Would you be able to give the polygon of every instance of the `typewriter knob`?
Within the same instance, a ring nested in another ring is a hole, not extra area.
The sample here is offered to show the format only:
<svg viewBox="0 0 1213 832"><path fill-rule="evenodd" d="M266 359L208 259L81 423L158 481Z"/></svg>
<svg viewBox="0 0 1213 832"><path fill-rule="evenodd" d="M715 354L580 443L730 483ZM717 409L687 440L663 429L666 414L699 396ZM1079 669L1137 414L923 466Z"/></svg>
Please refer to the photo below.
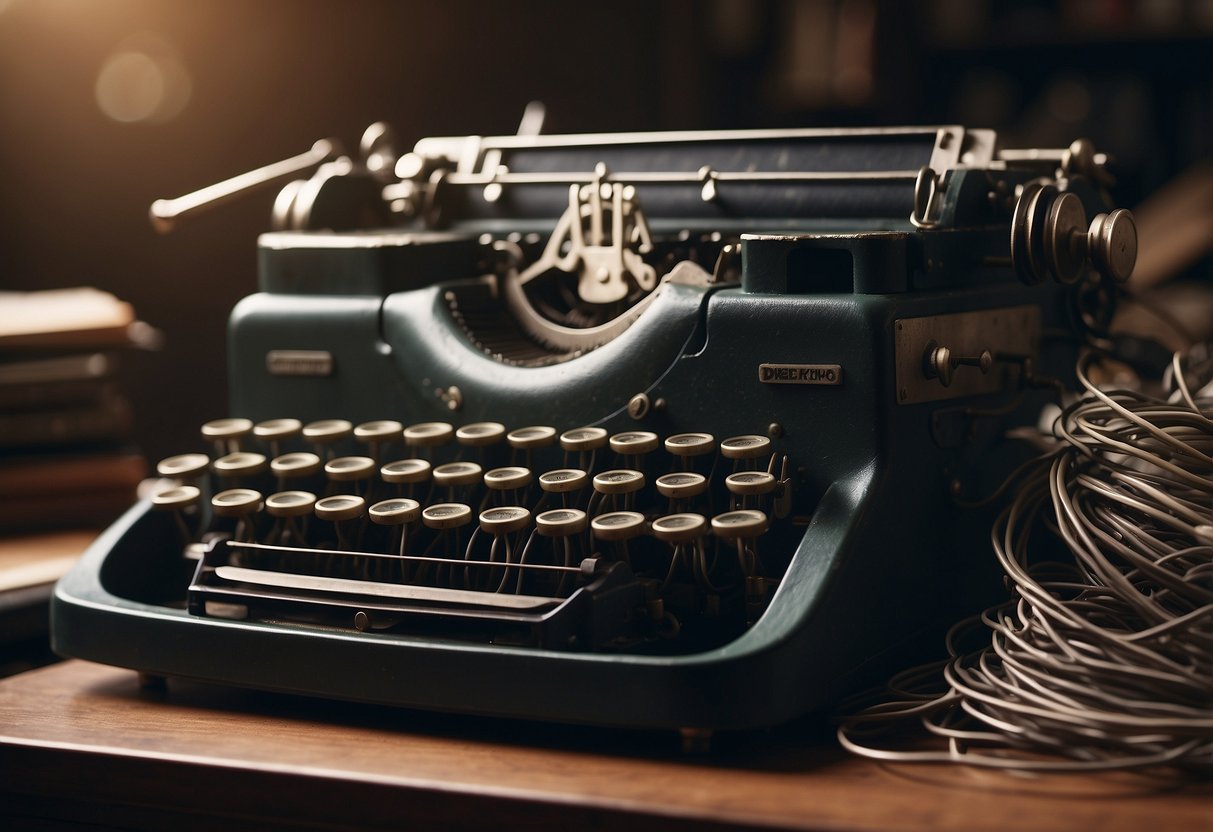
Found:
<svg viewBox="0 0 1213 832"><path fill-rule="evenodd" d="M636 511L617 511L600 515L592 520L590 525L594 535L597 539L608 541L625 541L638 537L645 531L645 516Z"/></svg>
<svg viewBox="0 0 1213 832"><path fill-rule="evenodd" d="M716 536L726 539L745 539L756 538L766 532L769 527L769 520L764 512L756 510L743 509L724 513L712 518L711 525L712 531Z"/></svg>
<svg viewBox="0 0 1213 832"><path fill-rule="evenodd" d="M492 508L480 513L479 518L480 528L487 533L494 535L500 535L520 531L527 527L531 519L531 512L525 508L516 506Z"/></svg>
<svg viewBox="0 0 1213 832"><path fill-rule="evenodd" d="M307 452L293 452L273 458L270 463L271 472L280 479L292 479L310 476L318 473L323 466L320 457L313 453Z"/></svg>
<svg viewBox="0 0 1213 832"><path fill-rule="evenodd" d="M489 489L499 491L515 490L529 486L533 479L532 470L519 466L511 466L491 470L485 473L483 479L485 484Z"/></svg>
<svg viewBox="0 0 1213 832"><path fill-rule="evenodd" d="M443 487L458 487L477 484L480 480L482 475L482 469L479 464L465 461L437 465L433 470L432 475L435 486Z"/></svg>
<svg viewBox="0 0 1213 832"><path fill-rule="evenodd" d="M553 509L539 514L535 519L537 534L547 537L566 537L581 533L587 528L588 520L586 513L578 509Z"/></svg>
<svg viewBox="0 0 1213 832"><path fill-rule="evenodd" d="M310 515L313 511L317 501L316 496L310 492L295 490L278 492L267 497L265 501L265 511L271 516L279 518L290 518Z"/></svg>
<svg viewBox="0 0 1213 832"><path fill-rule="evenodd" d="M1135 220L1127 209L1118 209L1108 214L1099 214L1093 219L1087 234L1088 246L1092 262L1099 271L1120 283L1126 282L1132 274L1137 259L1138 241Z"/></svg>
<svg viewBox="0 0 1213 832"><path fill-rule="evenodd" d="M703 536L707 525L706 519L701 515L693 513L683 513L659 517L653 521L651 527L653 536L659 540L669 543L685 543L693 541Z"/></svg>
<svg viewBox="0 0 1213 832"><path fill-rule="evenodd" d="M183 482L195 479L203 475L207 470L210 464L210 459L205 454L197 453L189 453L168 457L157 463L156 469L158 476Z"/></svg>
<svg viewBox="0 0 1213 832"><path fill-rule="evenodd" d="M395 484L413 484L426 481L431 475L432 467L429 461L421 459L412 458L394 461L385 465L380 469L381 477L385 482Z"/></svg>
<svg viewBox="0 0 1213 832"><path fill-rule="evenodd" d="M244 488L238 488L222 491L212 497L212 507L215 515L222 517L232 517L241 518L259 511L262 503L262 494L256 490Z"/></svg>
<svg viewBox="0 0 1213 832"><path fill-rule="evenodd" d="M365 509L365 500L361 497L354 495L338 495L324 498L316 502L314 508L315 513L318 518L335 522L347 521L360 517Z"/></svg>
<svg viewBox="0 0 1213 832"><path fill-rule="evenodd" d="M640 490L645 485L645 478L642 472L629 469L617 469L596 474L593 480L593 489L602 494L629 494Z"/></svg>
<svg viewBox="0 0 1213 832"><path fill-rule="evenodd" d="M302 430L303 437L316 446L317 453L322 457L326 455L325 449L348 437L352 433L353 425L349 421L340 419L329 419L316 421L305 425Z"/></svg>
<svg viewBox="0 0 1213 832"><path fill-rule="evenodd" d="M334 482L354 482L368 479L374 475L376 468L375 461L369 457L356 456L334 458L325 464L324 469L326 476Z"/></svg>
<svg viewBox="0 0 1213 832"><path fill-rule="evenodd" d="M557 433L555 428L548 426L527 426L510 431L507 435L507 440L512 448L530 450L549 446L556 441Z"/></svg>
<svg viewBox="0 0 1213 832"><path fill-rule="evenodd" d="M721 454L726 458L736 460L748 460L757 459L765 456L770 452L771 441L768 437L760 435L743 435L729 438L722 441L720 447Z"/></svg>
<svg viewBox="0 0 1213 832"><path fill-rule="evenodd" d="M664 447L670 454L680 457L693 457L713 453L716 447L715 438L709 433L682 433L667 437L664 442Z"/></svg>
<svg viewBox="0 0 1213 832"><path fill-rule="evenodd" d="M656 487L660 494L671 499L681 499L699 496L707 489L707 478L700 474L691 472L678 472L666 474L657 478Z"/></svg>
<svg viewBox="0 0 1213 832"><path fill-rule="evenodd" d="M353 430L354 438L359 442L375 449L401 436L404 427L402 423L394 420L376 420L359 424Z"/></svg>
<svg viewBox="0 0 1213 832"><path fill-rule="evenodd" d="M563 450L570 452L581 452L595 450L604 446L608 440L608 432L600 427L581 427L564 432L560 437L560 444Z"/></svg>
<svg viewBox="0 0 1213 832"><path fill-rule="evenodd" d="M171 510L179 510L196 504L200 501L201 491L197 487L186 485L167 489L156 494L151 499L152 504L156 509Z"/></svg>
<svg viewBox="0 0 1213 832"><path fill-rule="evenodd" d="M539 485L544 492L553 493L568 493L584 488L588 480L588 474L583 470L569 468L571 469L558 469L546 472L539 476Z"/></svg>
<svg viewBox="0 0 1213 832"><path fill-rule="evenodd" d="M405 444L411 447L438 447L447 443L454 434L453 426L445 422L425 422L406 427L403 432Z"/></svg>
<svg viewBox="0 0 1213 832"><path fill-rule="evenodd" d="M266 470L267 462L265 455L252 452L234 452L212 461L212 468L217 476L224 478L237 478L251 476L261 473Z"/></svg>
<svg viewBox="0 0 1213 832"><path fill-rule="evenodd" d="M467 447L487 447L498 443L504 439L506 432L504 425L496 422L480 422L466 425L459 428L454 432L457 443Z"/></svg>
<svg viewBox="0 0 1213 832"><path fill-rule="evenodd" d="M405 498L397 498L381 501L371 506L368 513L372 522L384 526L402 525L416 521L421 515L421 507L417 501Z"/></svg>
<svg viewBox="0 0 1213 832"><path fill-rule="evenodd" d="M979 354L971 356L955 356L948 347L939 345L933 340L927 344L924 356L924 375L928 378L937 378L944 387L949 387L954 378L955 371L961 366L975 366L984 374L988 373L993 363L993 357L990 350L982 350Z"/></svg>
<svg viewBox="0 0 1213 832"><path fill-rule="evenodd" d="M250 420L243 418L225 418L206 422L202 425L201 432L203 439L214 443L217 453L221 454L239 451L239 440L250 432L253 428L253 424Z"/></svg>
<svg viewBox="0 0 1213 832"><path fill-rule="evenodd" d="M443 530L461 527L466 525L470 522L472 514L470 506L460 503L441 503L424 508L422 512L422 522L428 528L436 530Z"/></svg>
<svg viewBox="0 0 1213 832"><path fill-rule="evenodd" d="M733 494L737 496L745 496L764 495L773 492L777 486L777 479L771 474L764 471L747 471L730 474L725 480L726 488Z"/></svg>
<svg viewBox="0 0 1213 832"><path fill-rule="evenodd" d="M297 419L289 418L280 418L259 422L253 426L253 433L256 438L268 441L277 441L299 435L303 428L302 422Z"/></svg>
<svg viewBox="0 0 1213 832"><path fill-rule="evenodd" d="M627 431L611 436L609 442L611 449L617 453L627 456L633 456L647 454L657 449L660 443L659 437L655 433L648 431Z"/></svg>

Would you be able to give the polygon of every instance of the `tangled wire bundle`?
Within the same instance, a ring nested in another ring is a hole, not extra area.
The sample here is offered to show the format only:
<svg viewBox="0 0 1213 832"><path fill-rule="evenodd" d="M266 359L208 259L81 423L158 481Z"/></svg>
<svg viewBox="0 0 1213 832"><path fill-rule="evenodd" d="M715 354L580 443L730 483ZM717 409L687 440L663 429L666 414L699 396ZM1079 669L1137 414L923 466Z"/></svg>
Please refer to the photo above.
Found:
<svg viewBox="0 0 1213 832"><path fill-rule="evenodd" d="M1163 765L1209 767L1213 761L1213 383L1192 395L1178 353L1164 381L1173 392L1162 399L1128 391L1103 392L1088 379L1089 358L1080 364L1079 377L1086 395L1062 412L1053 426L1053 449L1019 469L1000 492L1018 483L1014 498L993 526L993 546L1012 590L1012 599L979 617L991 637L977 652L963 652L958 645L977 623L960 624L948 634L949 661L907 672L892 681L883 701L844 719L838 733L842 745L859 754L886 760L927 762L946 761L1017 770L1078 771ZM876 745L881 736L908 720L918 720L931 734L944 738L947 750L894 750ZM1028 565L1029 542L1040 521L1063 540L1074 561Z"/></svg>

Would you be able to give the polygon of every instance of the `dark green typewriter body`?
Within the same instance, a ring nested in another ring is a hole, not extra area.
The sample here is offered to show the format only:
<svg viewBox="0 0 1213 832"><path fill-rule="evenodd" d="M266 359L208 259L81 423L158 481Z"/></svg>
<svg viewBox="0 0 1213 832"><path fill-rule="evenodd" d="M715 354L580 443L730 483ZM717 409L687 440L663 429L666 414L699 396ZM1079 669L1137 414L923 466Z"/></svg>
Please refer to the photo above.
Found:
<svg viewBox="0 0 1213 832"><path fill-rule="evenodd" d="M1034 422L1072 365L1082 295L1116 274L1113 217L1086 224L1101 209L1098 162L1079 144L1064 152L1003 152L989 131L929 129L428 139L384 169L371 154L329 163L279 198L277 230L260 238L260 290L237 304L229 323L230 415L206 426L195 455L162 463L166 497L137 505L98 540L53 597L53 639L58 652L160 675L444 711L652 728L737 729L777 723L823 707L909 661L914 640L979 607L998 589L986 515L957 506L994 488L1023 456L1006 432Z"/></svg>

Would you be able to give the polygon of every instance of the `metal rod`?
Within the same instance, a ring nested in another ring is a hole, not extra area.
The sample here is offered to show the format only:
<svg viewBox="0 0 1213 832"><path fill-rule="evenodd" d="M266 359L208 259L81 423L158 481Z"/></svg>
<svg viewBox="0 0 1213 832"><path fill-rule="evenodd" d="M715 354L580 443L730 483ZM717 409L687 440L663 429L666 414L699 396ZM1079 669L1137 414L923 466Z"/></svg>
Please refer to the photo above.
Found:
<svg viewBox="0 0 1213 832"><path fill-rule="evenodd" d="M271 545L228 541L228 548L251 549L263 551L329 555L337 555L345 557L365 557L385 559L393 561L404 560L452 565L477 566L516 569L530 569L580 573L580 567L571 567L551 565L462 560L424 556L375 553L349 550L330 550L275 546Z"/></svg>
<svg viewBox="0 0 1213 832"><path fill-rule="evenodd" d="M276 180L295 174L333 158L339 152L336 140L323 139L318 141L306 152L238 175L177 198L156 200L150 208L149 216L153 226L161 233L169 232L179 217L221 204L248 191L271 183Z"/></svg>
<svg viewBox="0 0 1213 832"><path fill-rule="evenodd" d="M718 182L824 182L857 180L868 181L881 181L916 180L919 171L894 170L888 171L789 172L756 172L712 171L710 176ZM595 180L595 174L582 172L527 173L513 172L494 172L490 174L449 173L443 181L450 185L484 186L491 184L589 184ZM612 172L602 180L628 183L699 184L706 180L701 172Z"/></svg>

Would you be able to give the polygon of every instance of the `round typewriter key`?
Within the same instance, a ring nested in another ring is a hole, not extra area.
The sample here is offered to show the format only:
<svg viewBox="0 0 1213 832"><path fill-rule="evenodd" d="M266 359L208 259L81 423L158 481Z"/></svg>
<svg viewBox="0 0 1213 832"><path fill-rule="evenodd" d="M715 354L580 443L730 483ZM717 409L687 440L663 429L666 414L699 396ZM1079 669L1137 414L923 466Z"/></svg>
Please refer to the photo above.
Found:
<svg viewBox="0 0 1213 832"><path fill-rule="evenodd" d="M324 498L315 503L314 510L317 517L324 520L339 521L354 519L361 516L365 509L365 500L361 497L354 495L338 495Z"/></svg>
<svg viewBox="0 0 1213 832"><path fill-rule="evenodd" d="M425 422L406 427L403 432L405 444L412 447L435 447L440 446L448 442L454 433L454 429L451 424L444 422Z"/></svg>
<svg viewBox="0 0 1213 832"><path fill-rule="evenodd" d="M770 452L771 441L768 437L760 435L743 435L726 439L721 442L720 449L723 456L730 459L739 460L746 460L759 458L764 456Z"/></svg>
<svg viewBox="0 0 1213 832"><path fill-rule="evenodd" d="M725 478L726 488L733 494L739 496L764 495L773 492L777 485L776 478L770 473L763 471L748 471L734 473Z"/></svg>
<svg viewBox="0 0 1213 832"><path fill-rule="evenodd" d="M664 474L655 481L656 488L660 494L672 499L680 499L698 496L707 490L707 479L703 475L689 472Z"/></svg>
<svg viewBox="0 0 1213 832"><path fill-rule="evenodd" d="M261 493L252 489L240 488L226 490L214 495L211 500L213 511L217 516L226 517L242 517L260 510L262 498Z"/></svg>
<svg viewBox="0 0 1213 832"><path fill-rule="evenodd" d="M166 458L160 461L156 467L157 473L160 477L181 480L189 480L199 477L207 471L211 462L207 455L199 453L187 453Z"/></svg>
<svg viewBox="0 0 1213 832"><path fill-rule="evenodd" d="M329 479L335 482L352 482L367 479L373 476L376 470L376 463L372 458L361 456L336 457L324 464L324 470Z"/></svg>
<svg viewBox="0 0 1213 832"><path fill-rule="evenodd" d="M667 437L664 441L664 448L673 455L681 457L693 457L712 453L716 450L715 439L710 433L682 433Z"/></svg>
<svg viewBox="0 0 1213 832"><path fill-rule="evenodd" d="M556 428L548 426L527 426L510 431L507 435L507 440L514 449L532 449L546 447L554 443L557 436Z"/></svg>
<svg viewBox="0 0 1213 832"><path fill-rule="evenodd" d="M588 476L585 471L578 469L558 469L542 473L539 478L539 483L542 490L549 493L568 493L584 488L588 481Z"/></svg>
<svg viewBox="0 0 1213 832"><path fill-rule="evenodd" d="M441 487L454 487L479 484L482 474L482 467L476 463L463 461L443 464L435 467L432 473L434 484Z"/></svg>
<svg viewBox="0 0 1213 832"><path fill-rule="evenodd" d="M769 522L765 513L757 510L735 510L718 515L711 520L712 532L719 537L727 539L750 538L757 537L766 532L769 527Z"/></svg>
<svg viewBox="0 0 1213 832"><path fill-rule="evenodd" d="M195 505L199 502L201 495L201 490L194 486L185 485L167 489L152 496L151 501L155 508L165 510L178 510L190 506Z"/></svg>
<svg viewBox="0 0 1213 832"><path fill-rule="evenodd" d="M617 511L600 515L592 520L590 525L596 538L606 541L620 541L633 539L643 533L645 526L645 519L642 514L632 511Z"/></svg>
<svg viewBox="0 0 1213 832"><path fill-rule="evenodd" d="M201 434L203 439L215 442L218 447L225 447L235 451L235 443L253 429L253 421L243 418L224 418L206 422L201 428Z"/></svg>
<svg viewBox="0 0 1213 832"><path fill-rule="evenodd" d="M302 432L304 438L314 443L322 445L331 444L347 437L352 433L353 427L349 421L340 419L329 419L311 422L303 427Z"/></svg>
<svg viewBox="0 0 1213 832"><path fill-rule="evenodd" d="M596 450L607 444L608 438L608 432L602 427L582 427L566 431L560 436L560 444L563 450L570 452L579 452Z"/></svg>
<svg viewBox="0 0 1213 832"><path fill-rule="evenodd" d="M270 516L285 518L305 516L311 514L317 501L316 496L310 492L294 490L278 492L267 497L265 501L265 510Z"/></svg>
<svg viewBox="0 0 1213 832"><path fill-rule="evenodd" d="M429 479L432 469L431 463L426 460L413 458L394 461L384 465L380 470L381 476L384 481L390 483L405 483L409 484L423 482Z"/></svg>
<svg viewBox="0 0 1213 832"><path fill-rule="evenodd" d="M185 510L200 503L201 493L200 489L194 486L185 485L167 489L153 496L152 503L154 508L161 511L172 511L182 546L187 546L194 537L185 518Z"/></svg>
<svg viewBox="0 0 1213 832"><path fill-rule="evenodd" d="M288 479L299 478L313 475L321 471L322 465L320 457L313 453L307 452L292 452L275 458L270 461L270 470L276 476L282 479Z"/></svg>
<svg viewBox="0 0 1213 832"><path fill-rule="evenodd" d="M400 436L404 428L402 423L392 420L375 420L362 423L353 428L353 435L356 440L363 443L380 443L392 440Z"/></svg>
<svg viewBox="0 0 1213 832"><path fill-rule="evenodd" d="M381 501L371 506L369 510L369 515L372 522L381 525L398 525L413 522L421 516L421 506L416 500L401 498Z"/></svg>
<svg viewBox="0 0 1213 832"><path fill-rule="evenodd" d="M548 537L564 537L582 532L586 529L588 519L585 512L577 509L553 509L539 514L535 519L537 534Z"/></svg>
<svg viewBox="0 0 1213 832"><path fill-rule="evenodd" d="M266 457L262 454L250 452L234 452L212 461L212 468L219 477L239 477L256 475L266 470L267 464Z"/></svg>
<svg viewBox="0 0 1213 832"><path fill-rule="evenodd" d="M501 491L524 488L532 483L533 477L532 472L527 468L519 466L510 466L491 470L485 473L483 478L485 484L489 489Z"/></svg>
<svg viewBox="0 0 1213 832"><path fill-rule="evenodd" d="M627 494L635 492L643 488L645 481L644 475L639 471L628 469L616 469L597 474L593 480L593 486L596 491L602 494Z"/></svg>
<svg viewBox="0 0 1213 832"><path fill-rule="evenodd" d="M505 426L496 422L480 422L466 425L457 429L455 433L456 442L467 447L485 447L493 445L503 440L506 434Z"/></svg>
<svg viewBox="0 0 1213 832"><path fill-rule="evenodd" d="M660 443L659 437L655 433L647 431L627 431L610 436L609 443L612 450L623 455L635 455L646 454L656 450Z"/></svg>
<svg viewBox="0 0 1213 832"><path fill-rule="evenodd" d="M652 535L660 540L671 543L683 543L691 541L702 536L707 526L707 521L702 515L691 513L683 513L660 517L654 520L651 525Z"/></svg>
<svg viewBox="0 0 1213 832"><path fill-rule="evenodd" d="M266 441L279 441L300 434L303 428L302 422L298 419L288 418L280 418L260 422L253 426L253 435L259 439Z"/></svg>
<svg viewBox="0 0 1213 832"><path fill-rule="evenodd" d="M531 512L525 508L514 506L487 509L479 515L480 528L484 531L494 535L520 531L528 525L531 519Z"/></svg>
<svg viewBox="0 0 1213 832"><path fill-rule="evenodd" d="M426 527L437 530L454 528L466 525L471 521L472 512L469 506L459 503L443 503L426 507L422 512L422 522Z"/></svg>

